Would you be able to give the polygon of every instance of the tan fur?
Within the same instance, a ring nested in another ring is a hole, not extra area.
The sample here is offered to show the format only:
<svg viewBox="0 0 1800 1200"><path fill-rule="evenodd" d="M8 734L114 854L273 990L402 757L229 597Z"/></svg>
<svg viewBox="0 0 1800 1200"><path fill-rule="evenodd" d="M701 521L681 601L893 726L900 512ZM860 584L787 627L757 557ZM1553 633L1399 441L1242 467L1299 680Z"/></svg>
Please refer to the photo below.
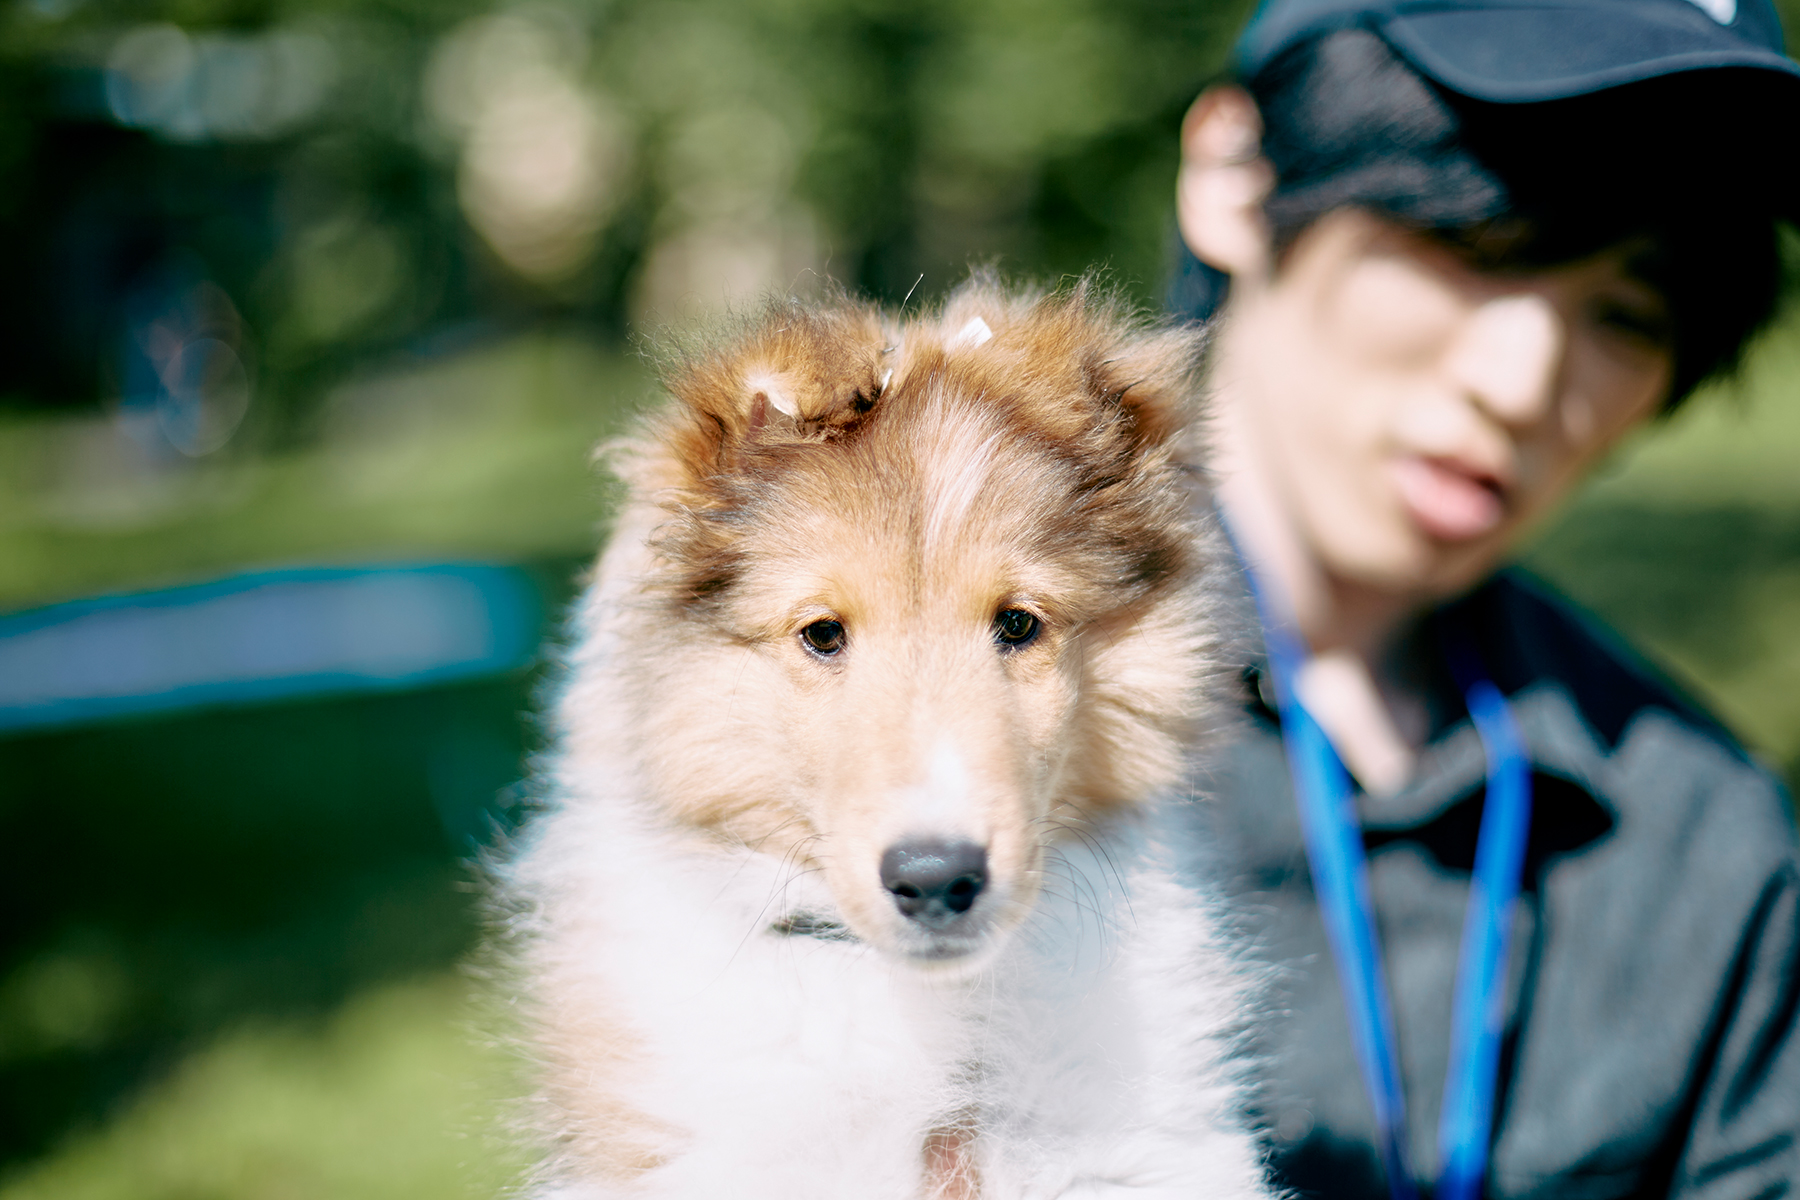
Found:
<svg viewBox="0 0 1800 1200"><path fill-rule="evenodd" d="M1211 717L1219 655L1219 535L1207 514L1194 441L1201 333L1142 321L1086 281L1060 294L1010 294L985 277L958 291L939 312L904 322L845 298L818 307L778 301L725 338L678 353L664 371L671 402L610 457L631 492L583 621L605 658L580 659L561 707L567 789L604 777L648 801L665 834L703 860L748 848L818 869L848 929L864 942L948 979L975 969L1038 899L1050 851L1110 811L1178 785L1187 750ZM608 915L583 912L579 897L542 884L531 894L539 943L524 950L536 987L550 1108L575 1175L628 1180L679 1152L680 1133L632 1110L637 1069L632 1031L611 1020L588 963L559 955L558 946L604 936ZM879 884L876 863L894 839L923 832L940 820L988 848L994 906L967 947L926 947ZM939 1195L975 1195L969 1126L930 1131L919 1154L940 1172ZM1037 641L1015 652L995 644L995 613L1015 605L1041 618ZM800 630L826 618L843 623L847 645L833 658L808 651ZM994 335L977 346L956 337L977 316Z"/></svg>

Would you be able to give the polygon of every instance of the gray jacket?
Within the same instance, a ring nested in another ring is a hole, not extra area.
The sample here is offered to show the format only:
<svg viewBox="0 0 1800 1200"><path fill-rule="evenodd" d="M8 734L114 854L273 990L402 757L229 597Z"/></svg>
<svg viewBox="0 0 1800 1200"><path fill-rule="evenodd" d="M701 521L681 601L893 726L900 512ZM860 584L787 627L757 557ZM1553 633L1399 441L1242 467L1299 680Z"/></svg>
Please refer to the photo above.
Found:
<svg viewBox="0 0 1800 1200"><path fill-rule="evenodd" d="M1800 865L1791 813L1781 787L1722 730L1600 630L1523 578L1502 575L1441 616L1463 623L1522 726L1534 764L1534 817L1514 941L1488 1195L1510 1198L1662 1196L1757 1200L1800 1194ZM1271 997L1258 1025L1258 1114L1265 1126L1274 1178L1300 1193L1335 1198L1386 1197L1368 1104L1352 1054L1348 1024L1308 873L1276 717L1260 699L1257 663L1244 672L1248 727L1200 783L1228 891L1259 955L1275 965ZM1436 1126L1448 1051L1448 1014L1484 784L1484 755L1447 677L1429 688L1442 714L1412 783L1397 796L1358 798L1396 1023L1416 1171L1429 1180L1437 1170Z"/></svg>

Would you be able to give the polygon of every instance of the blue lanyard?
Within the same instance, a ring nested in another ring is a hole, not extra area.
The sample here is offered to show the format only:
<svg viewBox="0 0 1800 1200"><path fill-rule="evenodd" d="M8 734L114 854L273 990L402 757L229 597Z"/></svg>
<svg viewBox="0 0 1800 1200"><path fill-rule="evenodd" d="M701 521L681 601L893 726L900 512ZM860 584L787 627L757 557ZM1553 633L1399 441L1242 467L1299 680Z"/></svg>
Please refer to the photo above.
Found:
<svg viewBox="0 0 1800 1200"><path fill-rule="evenodd" d="M1448 659L1487 757L1487 786L1453 999L1449 1062L1439 1125L1441 1171L1433 1200L1478 1200L1485 1177L1505 1002L1504 975L1510 941L1512 903L1518 894L1531 811L1529 763L1512 712L1463 638L1447 638ZM1362 836L1349 777L1324 732L1293 692L1293 682L1306 655L1287 624L1274 619L1262 590L1256 589L1308 857L1322 914L1349 1013L1354 1050L1375 1112L1378 1140L1393 1200L1417 1200L1407 1145L1404 1093L1399 1071L1392 1012L1381 969Z"/></svg>

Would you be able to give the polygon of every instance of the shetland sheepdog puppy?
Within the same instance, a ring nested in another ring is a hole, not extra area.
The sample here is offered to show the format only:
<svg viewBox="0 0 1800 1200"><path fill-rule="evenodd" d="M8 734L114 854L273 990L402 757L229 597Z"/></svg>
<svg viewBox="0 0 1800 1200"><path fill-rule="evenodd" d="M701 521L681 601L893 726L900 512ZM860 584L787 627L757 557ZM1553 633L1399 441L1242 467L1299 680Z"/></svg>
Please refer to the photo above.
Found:
<svg viewBox="0 0 1800 1200"><path fill-rule="evenodd" d="M1243 977L1172 813L1188 802L1192 746L1215 722L1234 594L1231 565L1194 460L1200 331L1141 320L1085 283L1056 294L1016 294L978 276L932 314L902 321L851 299L775 303L722 337L676 349L663 375L670 402L611 456L628 492L611 542L581 605L542 811L501 873L540 1089L535 1108L548 1147L536 1196L772 1200L1265 1197L1257 1149L1239 1114L1231 1049L1245 1010Z"/></svg>

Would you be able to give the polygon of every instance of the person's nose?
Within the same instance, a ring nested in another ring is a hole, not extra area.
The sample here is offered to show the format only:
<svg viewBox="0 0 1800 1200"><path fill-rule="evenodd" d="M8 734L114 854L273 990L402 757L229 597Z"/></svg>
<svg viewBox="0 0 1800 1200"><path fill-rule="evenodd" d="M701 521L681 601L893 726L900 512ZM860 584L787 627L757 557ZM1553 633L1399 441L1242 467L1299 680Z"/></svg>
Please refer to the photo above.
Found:
<svg viewBox="0 0 1800 1200"><path fill-rule="evenodd" d="M1470 313L1448 356L1447 367L1454 381L1497 420L1511 426L1528 426L1543 418L1552 406L1561 371L1566 337L1565 322L1549 299L1534 293L1514 293L1487 300Z"/></svg>

